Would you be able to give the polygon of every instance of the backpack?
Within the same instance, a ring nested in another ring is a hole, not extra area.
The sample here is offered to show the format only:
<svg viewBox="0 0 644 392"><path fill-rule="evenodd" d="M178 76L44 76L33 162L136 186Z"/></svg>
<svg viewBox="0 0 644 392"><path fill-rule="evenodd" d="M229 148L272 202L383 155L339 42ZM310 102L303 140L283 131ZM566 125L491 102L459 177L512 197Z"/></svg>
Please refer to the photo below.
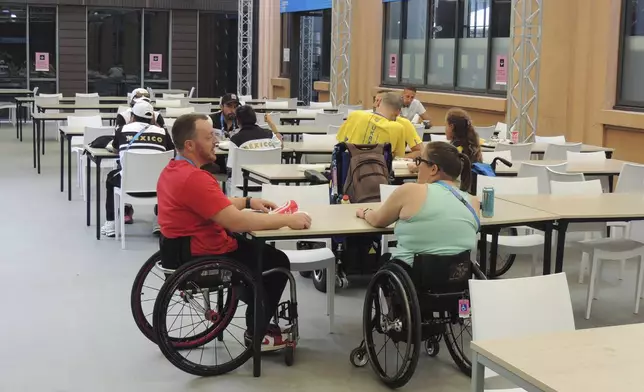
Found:
<svg viewBox="0 0 644 392"><path fill-rule="evenodd" d="M389 144L381 145L357 145L346 143L342 143L346 154L341 154L345 161L341 168L344 173L340 177L337 188L342 190L343 194L348 195L350 202L355 203L376 202L380 201L380 184L390 184L391 162L391 147Z"/></svg>
<svg viewBox="0 0 644 392"><path fill-rule="evenodd" d="M93 148L107 148L108 144L110 144L113 140L114 136L112 135L103 135L105 136L100 136L96 138L96 139L89 143L89 146Z"/></svg>

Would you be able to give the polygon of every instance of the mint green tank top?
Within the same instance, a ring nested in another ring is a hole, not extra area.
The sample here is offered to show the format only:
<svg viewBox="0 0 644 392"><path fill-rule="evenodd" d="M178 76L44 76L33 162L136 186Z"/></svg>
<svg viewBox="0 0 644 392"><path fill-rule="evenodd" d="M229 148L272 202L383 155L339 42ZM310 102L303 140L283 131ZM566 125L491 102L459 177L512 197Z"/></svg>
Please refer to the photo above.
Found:
<svg viewBox="0 0 644 392"><path fill-rule="evenodd" d="M424 204L416 214L407 220L399 219L396 224L394 231L397 241L397 247L392 250L392 258L398 259L411 265L415 254L453 255L475 248L477 240L477 222L471 211L449 190L438 184L427 184L427 194ZM469 194L457 190L469 202Z"/></svg>

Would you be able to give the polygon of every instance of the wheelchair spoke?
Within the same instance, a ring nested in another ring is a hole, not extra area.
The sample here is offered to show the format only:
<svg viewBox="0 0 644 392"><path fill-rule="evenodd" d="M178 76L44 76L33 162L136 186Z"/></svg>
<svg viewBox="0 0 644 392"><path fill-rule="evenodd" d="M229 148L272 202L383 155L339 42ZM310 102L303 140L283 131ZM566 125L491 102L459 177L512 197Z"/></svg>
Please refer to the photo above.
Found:
<svg viewBox="0 0 644 392"><path fill-rule="evenodd" d="M169 329L173 329L172 328L177 320L179 316L179 315L176 316ZM182 303L182 307L180 311L180 314L183 315L183 310L185 307L185 303ZM168 331L168 335L170 332L172 331Z"/></svg>

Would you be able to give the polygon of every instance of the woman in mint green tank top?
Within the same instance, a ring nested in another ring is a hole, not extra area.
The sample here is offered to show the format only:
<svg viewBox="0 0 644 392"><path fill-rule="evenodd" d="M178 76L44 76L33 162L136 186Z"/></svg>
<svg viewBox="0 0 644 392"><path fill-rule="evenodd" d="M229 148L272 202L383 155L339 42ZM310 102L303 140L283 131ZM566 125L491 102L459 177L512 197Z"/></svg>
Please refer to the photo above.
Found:
<svg viewBox="0 0 644 392"><path fill-rule="evenodd" d="M378 210L363 209L357 210L357 216L364 219L373 227L385 227L396 222L394 231L398 244L391 257L412 265L415 254L454 255L476 248L477 234L479 227L479 201L465 192L470 187L471 165L468 157L461 153L453 146L444 142L433 142L427 144L420 157L416 158L415 163L418 167L418 182L405 184L397 188ZM460 190L455 181L460 175Z"/></svg>

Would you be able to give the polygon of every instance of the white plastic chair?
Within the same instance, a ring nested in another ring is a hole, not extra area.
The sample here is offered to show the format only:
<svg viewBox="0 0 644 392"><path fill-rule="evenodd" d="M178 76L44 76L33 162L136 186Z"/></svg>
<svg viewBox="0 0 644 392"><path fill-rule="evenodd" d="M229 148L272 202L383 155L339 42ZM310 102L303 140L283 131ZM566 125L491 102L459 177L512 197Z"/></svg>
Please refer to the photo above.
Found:
<svg viewBox="0 0 644 392"><path fill-rule="evenodd" d="M539 143L556 144L565 144L566 140L564 134L559 136L546 137L540 136L535 136L535 142Z"/></svg>
<svg viewBox="0 0 644 392"><path fill-rule="evenodd" d="M196 112L194 107L183 107L179 108L171 107L167 107L165 111L165 115L170 118L177 118L185 114Z"/></svg>
<svg viewBox="0 0 644 392"><path fill-rule="evenodd" d="M495 130L496 132L499 140L507 140L508 138L508 127L506 123L498 122L496 123Z"/></svg>
<svg viewBox="0 0 644 392"><path fill-rule="evenodd" d="M182 107L182 101L178 99L169 100L165 99L157 99L155 102L155 106L161 108L178 108Z"/></svg>
<svg viewBox="0 0 644 392"><path fill-rule="evenodd" d="M322 134L324 135L310 134L302 134L302 144L309 147L334 147L337 143L336 135ZM303 161L308 164L323 163L329 163L331 159L331 155L317 154L303 154Z"/></svg>
<svg viewBox="0 0 644 392"><path fill-rule="evenodd" d="M77 162L77 184L80 189L80 193L84 201L86 201L85 188L86 190L86 161L87 157L83 154L85 145L87 145L101 136L108 136L114 134L114 127L108 126L101 127L85 127L83 138L83 146L73 146L72 150L77 156L76 160ZM115 160L100 160L101 168L113 168L115 164ZM96 164L92 161L90 161L90 166L94 168Z"/></svg>
<svg viewBox="0 0 644 392"><path fill-rule="evenodd" d="M567 160L567 152L581 152L582 143L571 143L569 144L548 144L543 157L544 160Z"/></svg>
<svg viewBox="0 0 644 392"><path fill-rule="evenodd" d="M605 153L600 151L598 152L586 152L588 153L566 151L568 164L586 164L590 165L595 164L599 165L604 164L607 159ZM586 181L595 179L599 179L601 182L603 191L607 193L609 192L609 180L607 176L586 176Z"/></svg>
<svg viewBox="0 0 644 392"><path fill-rule="evenodd" d="M533 143L510 144L508 143L498 143L496 146L495 151L511 151L511 159L514 161L526 161L531 159L531 152L533 147Z"/></svg>
<svg viewBox="0 0 644 392"><path fill-rule="evenodd" d="M125 221L124 217L125 209L125 204L132 204L153 206L157 204L156 187L159 176L168 163L174 156L174 151L156 152L140 151L125 151L121 160L123 169L121 173L122 177L121 183L121 187L114 188L115 196L114 200L115 216L116 220L115 225L115 238L117 241L120 235L122 249L125 249ZM139 195L142 193L155 193L155 195L150 197L144 197Z"/></svg>
<svg viewBox="0 0 644 392"><path fill-rule="evenodd" d="M570 294L565 273L523 278L490 280L470 280L469 284L471 307L473 341L527 337L531 335L571 331L575 331L575 325ZM491 392L519 392L524 390L520 388L487 390ZM485 378L496 376L491 370L485 369Z"/></svg>
<svg viewBox="0 0 644 392"><path fill-rule="evenodd" d="M339 126L329 125L327 130L327 134L330 135L337 135L341 126Z"/></svg>
<svg viewBox="0 0 644 392"><path fill-rule="evenodd" d="M253 100L253 99L252 95L239 95L238 98L241 101L249 101Z"/></svg>
<svg viewBox="0 0 644 392"><path fill-rule="evenodd" d="M164 123L166 128L169 130L171 129L176 120L175 118L164 118Z"/></svg>
<svg viewBox="0 0 644 392"><path fill-rule="evenodd" d="M329 316L329 325L330 333L333 333L334 323L335 273L335 256L331 248L331 239L321 239L327 244L325 248L301 250L282 250L289 258L291 270L301 272L319 270L326 270L327 315ZM262 198L280 205L290 200L295 200L298 205L300 211L309 212L313 211L319 206L330 205L328 185L324 184L320 185L294 186L262 184Z"/></svg>
<svg viewBox="0 0 644 392"><path fill-rule="evenodd" d="M81 129L83 130L87 127L91 127L98 128L103 127L102 119L100 115L93 116L67 116L67 126L70 128ZM77 146L83 146L83 136L78 136L76 137L72 137L71 142L72 147Z"/></svg>
<svg viewBox="0 0 644 392"><path fill-rule="evenodd" d="M182 99L186 97L184 94L177 94L167 93L163 93L162 96L164 100L171 100L178 99Z"/></svg>
<svg viewBox="0 0 644 392"><path fill-rule="evenodd" d="M34 103L36 107L43 105L56 105L60 103L60 99L64 96L61 94L39 94L35 99ZM58 130L62 123L62 121L55 121L56 125L55 133L56 135L56 140L58 140L59 136ZM45 113L50 113L52 114L61 112L57 109L47 109ZM42 134L44 139L46 130L46 123L49 121L45 121L42 123L43 129Z"/></svg>
<svg viewBox="0 0 644 392"><path fill-rule="evenodd" d="M92 93L86 94L76 93L75 98L75 105L86 105L90 106L95 105L100 105L100 98L98 93ZM88 116L101 113L99 109L74 109L74 113Z"/></svg>
<svg viewBox="0 0 644 392"><path fill-rule="evenodd" d="M555 165L542 165L528 162L524 160L519 168L518 173L518 177L536 177L538 181L539 194L550 194L550 184L548 174L548 168L555 171L565 171L566 163L563 163Z"/></svg>
<svg viewBox="0 0 644 392"><path fill-rule="evenodd" d="M532 257L532 262L531 275L535 276L539 262L543 255L544 236L540 233L533 233L529 234L520 234L516 236L503 235L499 235L498 240L498 246L499 254L515 254L528 255ZM495 191L495 195L534 195L538 194L538 177L499 177L479 176L477 179L477 195L481 195L483 187L493 187ZM487 239L488 244L492 242L492 236L488 234Z"/></svg>
<svg viewBox="0 0 644 392"><path fill-rule="evenodd" d="M99 98L99 93L95 93L75 93L75 98Z"/></svg>
<svg viewBox="0 0 644 392"><path fill-rule="evenodd" d="M188 103L188 107L193 107L195 113L210 114L212 113L212 104L208 103L202 104L192 103Z"/></svg>
<svg viewBox="0 0 644 392"><path fill-rule="evenodd" d="M625 163L621 170L617 184L615 188L615 193L640 193L644 194L644 165L640 165L631 163ZM608 222L608 226L610 227L610 238L616 238L620 236L617 235L617 228L621 229L621 236L624 238L628 237L629 222ZM624 267L625 261L623 261L620 276L620 281L624 275Z"/></svg>
<svg viewBox="0 0 644 392"><path fill-rule="evenodd" d="M265 109L271 110L272 109L288 109L289 107L289 101L277 101L269 100L265 102Z"/></svg>
<svg viewBox="0 0 644 392"><path fill-rule="evenodd" d="M316 102L312 101L309 103L309 107L312 108L319 109L317 108L327 109L331 109L334 107L333 106L332 102Z"/></svg>
<svg viewBox="0 0 644 392"><path fill-rule="evenodd" d="M431 133L430 136L431 141L433 142L440 141L444 142L448 142L447 136L445 134L441 134Z"/></svg>
<svg viewBox="0 0 644 392"><path fill-rule="evenodd" d="M296 110L298 115L308 115L315 116L318 114L324 114L324 109L317 109L301 108L297 108L297 110Z"/></svg>
<svg viewBox="0 0 644 392"><path fill-rule="evenodd" d="M417 133L421 140L422 142L424 135L425 131L425 127L424 124L413 124Z"/></svg>
<svg viewBox="0 0 644 392"><path fill-rule="evenodd" d="M478 134L480 138L487 140L491 139L494 134L496 130L496 125L491 125L493 126L479 127L475 127L475 129Z"/></svg>
<svg viewBox="0 0 644 392"><path fill-rule="evenodd" d="M241 166L245 165L264 164L281 164L281 148L268 149L264 150L241 149L231 144L228 157L229 165L232 169L231 176L229 180L232 185L226 188L229 189L233 197L242 195L243 185L243 178L241 170ZM249 187L257 186L254 183L249 181ZM250 191L249 194L253 195Z"/></svg>
<svg viewBox="0 0 644 392"><path fill-rule="evenodd" d="M193 98L196 91L195 87L191 87L191 88L188 95L189 98Z"/></svg>
<svg viewBox="0 0 644 392"><path fill-rule="evenodd" d="M117 113L120 114L130 109L130 107L125 105L121 105L123 106L119 106L117 110Z"/></svg>
<svg viewBox="0 0 644 392"><path fill-rule="evenodd" d="M342 104L338 105L338 113L343 113L347 115L350 114L350 111L358 110L362 110L363 109L362 105L349 105Z"/></svg>
<svg viewBox="0 0 644 392"><path fill-rule="evenodd" d="M344 121L345 113L332 114L322 113L317 113L315 116L314 126L326 127L331 125L336 126L341 126Z"/></svg>

